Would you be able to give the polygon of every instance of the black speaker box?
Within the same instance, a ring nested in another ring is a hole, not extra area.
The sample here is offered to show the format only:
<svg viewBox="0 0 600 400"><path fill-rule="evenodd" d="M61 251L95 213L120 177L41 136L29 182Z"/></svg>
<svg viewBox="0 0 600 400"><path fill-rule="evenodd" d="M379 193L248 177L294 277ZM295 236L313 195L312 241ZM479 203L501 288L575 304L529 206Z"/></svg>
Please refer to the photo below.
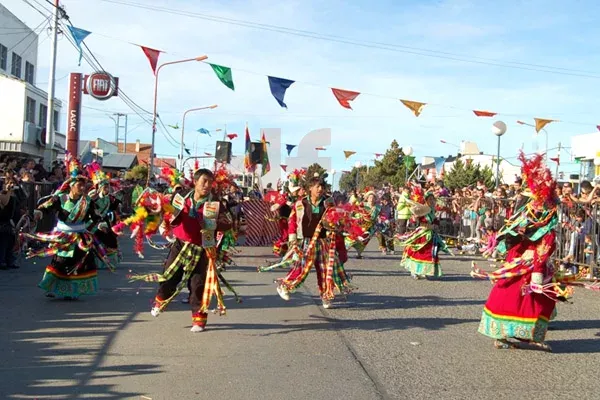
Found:
<svg viewBox="0 0 600 400"><path fill-rule="evenodd" d="M262 155L263 146L262 142L252 142L250 148L250 160L252 164L262 164Z"/></svg>
<svg viewBox="0 0 600 400"><path fill-rule="evenodd" d="M216 143L215 158L217 162L228 163L228 165L231 161L232 155L232 143L228 141L217 141Z"/></svg>

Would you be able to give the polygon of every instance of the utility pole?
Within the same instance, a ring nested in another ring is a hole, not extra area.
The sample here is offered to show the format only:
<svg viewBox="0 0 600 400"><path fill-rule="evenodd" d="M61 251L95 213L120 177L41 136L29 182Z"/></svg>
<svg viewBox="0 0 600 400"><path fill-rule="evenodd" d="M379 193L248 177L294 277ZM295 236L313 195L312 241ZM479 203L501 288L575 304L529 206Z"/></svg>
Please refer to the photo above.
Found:
<svg viewBox="0 0 600 400"><path fill-rule="evenodd" d="M121 138L120 133L121 128L125 129L124 130L124 134L123 138L124 140L123 153L127 153L126 147L127 141L127 132L128 114L120 113L112 113L113 116L109 116L115 123L115 144L117 147L117 153L120 153L118 146L119 142ZM124 117L125 121L124 127L121 124L121 117ZM112 117L115 115L116 119Z"/></svg>
<svg viewBox="0 0 600 400"><path fill-rule="evenodd" d="M558 161L556 166L555 179L557 181L558 181L559 167L560 162L561 148L561 144L559 141L558 146L558 158L557 156Z"/></svg>
<svg viewBox="0 0 600 400"><path fill-rule="evenodd" d="M47 158L48 165L51 165L54 160L55 123L54 118L54 107L55 85L56 60L57 56L57 42L58 28L59 12L62 19L64 11L59 8L59 0L54 0L54 7L51 26L52 31L51 36L51 59L49 72L47 108L46 129L46 149L49 154Z"/></svg>

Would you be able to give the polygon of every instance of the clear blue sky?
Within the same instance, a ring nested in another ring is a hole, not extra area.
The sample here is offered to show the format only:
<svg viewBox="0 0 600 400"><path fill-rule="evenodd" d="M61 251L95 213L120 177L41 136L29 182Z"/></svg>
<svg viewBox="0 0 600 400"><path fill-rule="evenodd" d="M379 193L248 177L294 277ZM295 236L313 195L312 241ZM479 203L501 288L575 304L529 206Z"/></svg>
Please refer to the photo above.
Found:
<svg viewBox="0 0 600 400"><path fill-rule="evenodd" d="M297 143L303 134L317 128L332 128L332 143L327 152L338 170L349 169L353 162L372 160L374 152L384 152L392 140L414 147L416 157L448 155L457 151L454 147L440 143L440 138L455 144L463 140L475 141L483 152L495 153L496 141L489 128L497 118L506 122L509 130L502 140L502 156L514 157L521 146L528 152L546 147L543 135L535 139L533 128L516 124L517 118L533 123L533 116L564 121L547 125L551 149L560 141L568 146L572 135L594 132L600 121L596 101L600 78L594 67L599 65L600 30L596 20L600 6L594 1L418 1L285 1L192 1L116 0L236 20L233 24L150 10L99 0L64 0L73 25L93 32L85 41L108 71L119 77L123 90L144 109L152 109L153 74L141 50L127 41L164 50L160 62L207 54L211 62L232 67L236 91L231 91L220 83L207 65L189 64L166 67L160 75L159 110L166 124L181 123L181 113L189 108L218 103L219 109L188 117L189 132L201 127L211 130L226 127L241 136L234 142L234 153L243 152L243 128L247 121L254 139L258 139L260 128L282 128L284 143ZM84 109L82 130L84 139L114 138L114 123L100 110ZM395 45L389 51L373 45L360 46L246 27L241 21L291 28L358 41ZM91 72L89 65L77 66L77 53L65 39L60 40L57 78L63 78L70 72ZM266 74L296 80L284 98L289 108L283 110L270 94ZM21 0L3 0L3 4L31 27L40 23L42 16ZM349 111L339 106L330 91L329 86L362 92ZM46 82L50 43L43 32L40 37L38 82ZM129 140L150 141L150 128L132 115ZM83 105L105 110L131 112L120 99L101 102L86 98ZM430 103L417 119L399 102L400 98ZM175 155L179 151L158 134L158 154ZM474 117L472 108L504 113L494 119ZM66 98L67 78L58 82L57 97ZM346 164L341 150L359 151ZM203 136L198 141L212 151L214 142ZM192 148L195 138L189 138L186 145ZM577 168L565 165L564 171Z"/></svg>

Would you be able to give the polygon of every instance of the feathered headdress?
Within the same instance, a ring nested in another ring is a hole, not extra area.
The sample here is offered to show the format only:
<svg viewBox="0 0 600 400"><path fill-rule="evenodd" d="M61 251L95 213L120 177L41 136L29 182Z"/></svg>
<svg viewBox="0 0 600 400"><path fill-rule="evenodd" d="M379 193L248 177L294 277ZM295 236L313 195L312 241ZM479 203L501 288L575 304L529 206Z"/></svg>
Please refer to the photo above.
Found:
<svg viewBox="0 0 600 400"><path fill-rule="evenodd" d="M146 188L141 194L134 205L134 211L133 215L112 227L113 233L120 234L126 226L130 226L132 232L131 237L135 239L134 250L140 258L143 258L143 242L144 238L151 238L151 236L158 232L162 221L164 225L164 235L168 237L171 233L170 221L175 208L171 205L168 197L150 188Z"/></svg>
<svg viewBox="0 0 600 400"><path fill-rule="evenodd" d="M77 178L83 176L83 169L79 160L75 157L68 151L66 151L65 156L65 163L67 174L70 178Z"/></svg>
<svg viewBox="0 0 600 400"><path fill-rule="evenodd" d="M424 204L425 202L425 196L423 190L423 188L419 185L413 185L411 191L412 191L411 198L412 201L418 203Z"/></svg>
<svg viewBox="0 0 600 400"><path fill-rule="evenodd" d="M106 174L102 170L100 164L95 161L87 165L87 172L93 183L94 187L98 187L105 184L109 184L109 180Z"/></svg>
<svg viewBox="0 0 600 400"><path fill-rule="evenodd" d="M176 169L167 167L163 167L161 171L160 177L168 181L172 191L178 187L190 188L192 185L191 181L185 177L183 173Z"/></svg>
<svg viewBox="0 0 600 400"><path fill-rule="evenodd" d="M550 171L544 164L543 160L544 156L541 154L536 154L528 160L522 151L518 156L522 164L521 171L523 177L523 181L527 188L524 194L532 198L533 205L537 208L550 207L555 206L558 201L555 193L556 185L556 181L554 180Z"/></svg>
<svg viewBox="0 0 600 400"><path fill-rule="evenodd" d="M288 175L288 190L292 193L301 188L305 179L306 173L306 169L295 169L294 171L289 174Z"/></svg>
<svg viewBox="0 0 600 400"><path fill-rule="evenodd" d="M227 164L223 163L217 167L214 173L213 189L214 189L216 193L221 193L228 187L232 184L234 184L234 180L227 167Z"/></svg>

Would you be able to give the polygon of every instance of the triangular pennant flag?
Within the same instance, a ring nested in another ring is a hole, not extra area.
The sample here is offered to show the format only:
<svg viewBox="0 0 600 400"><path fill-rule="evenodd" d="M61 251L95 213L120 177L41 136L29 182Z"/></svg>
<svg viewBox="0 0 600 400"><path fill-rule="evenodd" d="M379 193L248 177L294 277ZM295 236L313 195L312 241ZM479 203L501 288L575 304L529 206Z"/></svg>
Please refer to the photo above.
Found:
<svg viewBox="0 0 600 400"><path fill-rule="evenodd" d="M204 128L201 128L196 131L201 134L205 134L209 136L210 138L211 134L210 136L210 131L208 131L208 130Z"/></svg>
<svg viewBox="0 0 600 400"><path fill-rule="evenodd" d="M375 157L378 158L382 156L384 154L380 153L374 153Z"/></svg>
<svg viewBox="0 0 600 400"><path fill-rule="evenodd" d="M444 166L446 159L443 157L435 157L434 160L435 165L436 173L440 174Z"/></svg>
<svg viewBox="0 0 600 400"><path fill-rule="evenodd" d="M415 157L413 156L404 156L404 163L405 167L409 169L414 165Z"/></svg>
<svg viewBox="0 0 600 400"><path fill-rule="evenodd" d="M600 131L600 125L598 125L596 126L599 131Z"/></svg>
<svg viewBox="0 0 600 400"><path fill-rule="evenodd" d="M401 102L414 113L415 116L418 117L422 111L422 110L427 103L415 102L417 101L404 100L400 99Z"/></svg>
<svg viewBox="0 0 600 400"><path fill-rule="evenodd" d="M315 150L320 151L324 151L327 149L324 147L316 147Z"/></svg>
<svg viewBox="0 0 600 400"><path fill-rule="evenodd" d="M268 153L267 143L265 135L263 130L261 139L262 145L262 176L266 175L270 170L270 164L269 160Z"/></svg>
<svg viewBox="0 0 600 400"><path fill-rule="evenodd" d="M346 160L353 155L357 153L354 151L343 151L345 156Z"/></svg>
<svg viewBox="0 0 600 400"><path fill-rule="evenodd" d="M184 148L185 152L189 155L191 155L191 153L189 149L188 148Z"/></svg>
<svg viewBox="0 0 600 400"><path fill-rule="evenodd" d="M177 129L175 130L179 129L178 123L174 124L176 125L166 125L169 127L173 129Z"/></svg>
<svg viewBox="0 0 600 400"><path fill-rule="evenodd" d="M286 144L286 148L288 156L290 156L291 151L296 147L296 145L290 144Z"/></svg>
<svg viewBox="0 0 600 400"><path fill-rule="evenodd" d="M560 156L558 156L554 158L550 158L550 160L556 162L559 166L560 164Z"/></svg>
<svg viewBox="0 0 600 400"><path fill-rule="evenodd" d="M286 171L287 169L287 165L283 164L280 164L280 166L284 172L288 172Z"/></svg>
<svg viewBox="0 0 600 400"><path fill-rule="evenodd" d="M341 106L348 109L352 109L349 103L351 101L355 100L356 98L360 93L361 92L356 92L344 90L340 89L332 88L332 91L334 95L338 101Z"/></svg>
<svg viewBox="0 0 600 400"><path fill-rule="evenodd" d="M156 75L156 72L159 55L160 55L161 51L142 46L140 46L149 61L154 74Z"/></svg>
<svg viewBox="0 0 600 400"><path fill-rule="evenodd" d="M233 133L225 135L231 140L233 140L233 139L238 137L238 135L236 133Z"/></svg>
<svg viewBox="0 0 600 400"><path fill-rule="evenodd" d="M213 70L216 74L220 81L226 86L232 90L234 90L234 83L232 77L232 73L231 68L214 64L209 64Z"/></svg>
<svg viewBox="0 0 600 400"><path fill-rule="evenodd" d="M207 156L212 156L212 153L206 152L203 153Z"/></svg>
<svg viewBox="0 0 600 400"><path fill-rule="evenodd" d="M83 55L82 51L81 44L86 37L91 34L91 32L78 28L67 25L68 28L78 48L80 53L78 65L80 66L81 65L82 55Z"/></svg>
<svg viewBox="0 0 600 400"><path fill-rule="evenodd" d="M498 114L494 112L475 110L473 110L473 112L476 116L481 117L493 117Z"/></svg>
<svg viewBox="0 0 600 400"><path fill-rule="evenodd" d="M286 79L268 76L268 79L271 92L273 96L281 107L287 108L287 106L284 102L284 98L286 91L294 82L294 81Z"/></svg>
<svg viewBox="0 0 600 400"><path fill-rule="evenodd" d="M556 120L548 119L534 118L535 122L535 127L537 134L541 130L548 124L552 122L556 122Z"/></svg>

